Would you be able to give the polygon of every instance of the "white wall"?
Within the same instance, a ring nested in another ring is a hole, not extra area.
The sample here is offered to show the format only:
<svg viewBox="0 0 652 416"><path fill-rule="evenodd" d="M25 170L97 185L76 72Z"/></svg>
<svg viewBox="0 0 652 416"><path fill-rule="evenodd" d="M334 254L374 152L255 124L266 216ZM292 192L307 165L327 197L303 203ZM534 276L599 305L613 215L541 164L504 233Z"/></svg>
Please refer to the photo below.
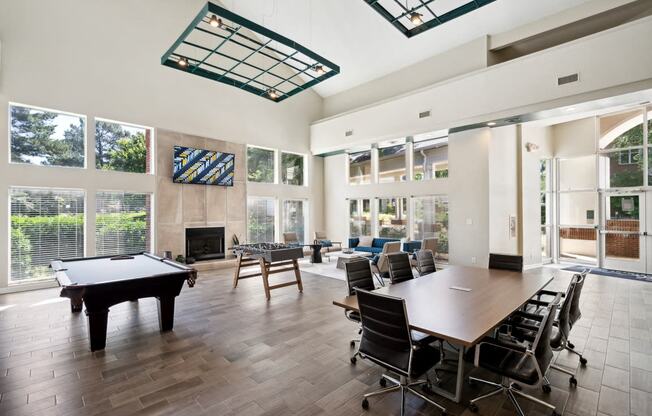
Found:
<svg viewBox="0 0 652 416"><path fill-rule="evenodd" d="M591 117L559 124L552 126L554 154L555 157L564 158L589 155L595 154L596 148L595 140L597 124L595 117Z"/></svg>
<svg viewBox="0 0 652 416"><path fill-rule="evenodd" d="M324 98L324 106L323 117L328 117L384 100L409 91L413 91L456 76L468 73L487 66L487 37L482 37L455 48L434 56L390 74L370 81L366 83L340 93Z"/></svg>
<svg viewBox="0 0 652 416"><path fill-rule="evenodd" d="M450 260L452 264L486 267L488 263L489 245L489 166L488 157L491 132L490 128L482 128L449 135L449 178L450 182L449 201L449 218L451 233L449 238Z"/></svg>
<svg viewBox="0 0 652 416"><path fill-rule="evenodd" d="M521 194L519 187L519 137L518 126L514 125L491 129L491 139L489 145L488 165L489 169L489 222L490 252L502 254L520 255L520 248L518 235L519 231L517 225L513 236L510 232L510 217L514 217L515 221L520 220L519 205Z"/></svg>
<svg viewBox="0 0 652 416"><path fill-rule="evenodd" d="M95 2L80 0L49 2L28 0L17 2L3 1L0 5L0 39L2 43L0 77L0 206L8 207L8 186L25 185L83 188L87 190L87 205L94 208L94 189L117 189L154 192L155 186L154 176L106 172L10 165L8 161L8 102L16 102L88 115L88 166L94 166L93 117L99 117L240 143L254 144L302 153L309 153L309 124L321 115L321 98L310 90L278 104L218 83L170 69L160 64L160 57L192 19L205 2L201 0L179 2L147 0L123 2ZM321 206L321 160L309 157L311 187L292 189L279 185L273 188L277 196L290 195L311 199L311 208ZM0 210L0 288L5 286L8 267L8 210ZM311 232L322 227L319 208L315 208ZM92 254L92 235L87 231L87 254Z"/></svg>
<svg viewBox="0 0 652 416"><path fill-rule="evenodd" d="M536 126L524 125L521 129L521 141L520 145L522 177L522 252L525 265L535 265L542 263L541 250L540 207L540 159L552 158L553 148L552 128L545 126ZM525 147L529 142L539 147L529 153Z"/></svg>
<svg viewBox="0 0 652 416"><path fill-rule="evenodd" d="M401 137L427 132L543 110L650 88L652 84L652 56L633 46L635 40L652 38L652 17L648 17L624 25L539 52L442 82L417 91L317 122L312 125L311 146L314 153L329 152L392 137ZM580 82L557 87L557 77L574 73L580 73ZM432 110L432 117L418 120L418 113L425 110ZM344 133L353 129L354 135L347 137Z"/></svg>

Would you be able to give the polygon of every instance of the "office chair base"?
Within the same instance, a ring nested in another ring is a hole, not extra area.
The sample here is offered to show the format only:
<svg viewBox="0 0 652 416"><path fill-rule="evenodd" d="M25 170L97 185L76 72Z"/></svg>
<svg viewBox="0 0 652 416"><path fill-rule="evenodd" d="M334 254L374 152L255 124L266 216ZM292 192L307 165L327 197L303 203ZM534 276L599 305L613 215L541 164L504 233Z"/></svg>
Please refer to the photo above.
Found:
<svg viewBox="0 0 652 416"><path fill-rule="evenodd" d="M398 380L388 375L383 374L380 383L384 388L364 395L361 405L364 410L369 409L369 403L368 398L396 391L401 391L401 416L403 416L405 411L405 397L407 392L411 393L434 406L441 411L442 416L446 416L446 409L442 406L435 402L418 391L414 387L431 384L429 380L419 380L409 383L405 377L401 376ZM386 387L388 381L394 384L392 386Z"/></svg>
<svg viewBox="0 0 652 416"><path fill-rule="evenodd" d="M567 343L567 345L563 348L566 350L578 356L579 356L579 360L581 365L584 366L588 363L587 359L583 357L583 355L570 346L572 345Z"/></svg>
<svg viewBox="0 0 652 416"><path fill-rule="evenodd" d="M476 382L495 387L495 389L487 393L470 400L468 407L470 411L476 413L479 409L477 403L482 400L502 393L505 394L513 405L516 411L519 416L526 416L516 398L518 396L546 407L552 410L552 416L558 416L555 406L523 392L519 388L515 388L514 383L510 383L508 378L503 378L502 383L496 383L486 380L473 377L469 377L469 382Z"/></svg>
<svg viewBox="0 0 652 416"><path fill-rule="evenodd" d="M572 371L554 364L549 366L551 367L550 368L571 376L569 379L569 384L574 387L576 387L578 382L577 380L575 371Z"/></svg>

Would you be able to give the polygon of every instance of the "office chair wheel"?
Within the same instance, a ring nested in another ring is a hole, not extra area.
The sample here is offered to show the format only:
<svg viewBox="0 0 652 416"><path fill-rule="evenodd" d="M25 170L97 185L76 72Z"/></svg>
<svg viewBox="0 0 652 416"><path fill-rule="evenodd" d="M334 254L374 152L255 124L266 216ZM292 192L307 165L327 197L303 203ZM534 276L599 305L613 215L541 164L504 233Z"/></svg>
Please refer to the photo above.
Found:
<svg viewBox="0 0 652 416"><path fill-rule="evenodd" d="M588 361L583 357L581 357L580 360L581 365L584 366L586 365Z"/></svg>
<svg viewBox="0 0 652 416"><path fill-rule="evenodd" d="M354 356L350 358L350 361L352 365L355 365L357 361L357 358Z"/></svg>
<svg viewBox="0 0 652 416"><path fill-rule="evenodd" d="M387 384L387 380L383 377L381 377L381 379L379 381L379 385L384 388Z"/></svg>
<svg viewBox="0 0 652 416"><path fill-rule="evenodd" d="M355 341L351 340L353 341L350 341L350 347L353 348L355 347Z"/></svg>
<svg viewBox="0 0 652 416"><path fill-rule="evenodd" d="M546 384L545 383L542 387L543 392L545 393L549 393L551 392L551 388L550 385Z"/></svg>
<svg viewBox="0 0 652 416"><path fill-rule="evenodd" d="M569 342L567 342L567 346L571 348L572 349L576 348L575 347L573 343Z"/></svg>
<svg viewBox="0 0 652 416"><path fill-rule="evenodd" d="M368 410L369 408L369 403L367 399L365 398L364 398L361 404L361 405L364 410Z"/></svg>
<svg viewBox="0 0 652 416"><path fill-rule="evenodd" d="M574 376L572 376L569 378L569 382L571 386L576 387L577 387L578 381Z"/></svg>
<svg viewBox="0 0 652 416"><path fill-rule="evenodd" d="M470 403L468 407L471 412L473 413L477 413L479 409L478 408L477 404L473 403Z"/></svg>

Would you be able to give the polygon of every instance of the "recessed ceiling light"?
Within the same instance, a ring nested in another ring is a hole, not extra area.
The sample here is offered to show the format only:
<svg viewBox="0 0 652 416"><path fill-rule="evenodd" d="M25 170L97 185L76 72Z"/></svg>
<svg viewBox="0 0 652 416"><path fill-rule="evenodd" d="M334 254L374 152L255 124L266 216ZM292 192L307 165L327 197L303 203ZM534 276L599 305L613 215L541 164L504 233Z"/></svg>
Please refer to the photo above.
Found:
<svg viewBox="0 0 652 416"><path fill-rule="evenodd" d="M187 67L188 65L188 60L184 57L183 57L178 60L178 65L182 67Z"/></svg>
<svg viewBox="0 0 652 416"><path fill-rule="evenodd" d="M486 125L491 127L496 125L496 122L492 122L494 121L490 122L487 122Z"/></svg>
<svg viewBox="0 0 652 416"><path fill-rule="evenodd" d="M414 11L410 13L409 18L413 25L414 24L416 26L423 24L423 20L422 19L423 15L417 12L414 12Z"/></svg>
<svg viewBox="0 0 652 416"><path fill-rule="evenodd" d="M213 14L210 19L209 22L209 24L213 27L217 27L221 26L221 21Z"/></svg>
<svg viewBox="0 0 652 416"><path fill-rule="evenodd" d="M565 108L565 111L570 112L575 110L575 107L569 107Z"/></svg>
<svg viewBox="0 0 652 416"><path fill-rule="evenodd" d="M267 91L270 98L275 100L276 99L278 98L278 94L276 90L272 88L271 88Z"/></svg>

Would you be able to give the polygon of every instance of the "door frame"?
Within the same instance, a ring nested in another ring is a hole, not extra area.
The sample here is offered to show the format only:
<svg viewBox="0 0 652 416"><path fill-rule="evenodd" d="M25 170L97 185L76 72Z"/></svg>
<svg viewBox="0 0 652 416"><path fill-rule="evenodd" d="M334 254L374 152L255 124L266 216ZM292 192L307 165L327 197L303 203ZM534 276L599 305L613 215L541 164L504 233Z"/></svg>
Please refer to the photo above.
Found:
<svg viewBox="0 0 652 416"><path fill-rule="evenodd" d="M641 189L633 189L631 190L622 190L611 192L601 192L600 205L600 216L599 239L601 248L600 253L599 266L603 268L637 273L647 273L648 250L646 242L647 228L647 211L648 207L647 198L649 193ZM630 196L638 197L639 201L639 227L638 231L629 231L607 230L606 224L609 205L607 205L610 198L615 197L625 197ZM637 237L639 240L639 255L638 259L617 258L609 258L607 255L607 246L606 235L619 235Z"/></svg>

